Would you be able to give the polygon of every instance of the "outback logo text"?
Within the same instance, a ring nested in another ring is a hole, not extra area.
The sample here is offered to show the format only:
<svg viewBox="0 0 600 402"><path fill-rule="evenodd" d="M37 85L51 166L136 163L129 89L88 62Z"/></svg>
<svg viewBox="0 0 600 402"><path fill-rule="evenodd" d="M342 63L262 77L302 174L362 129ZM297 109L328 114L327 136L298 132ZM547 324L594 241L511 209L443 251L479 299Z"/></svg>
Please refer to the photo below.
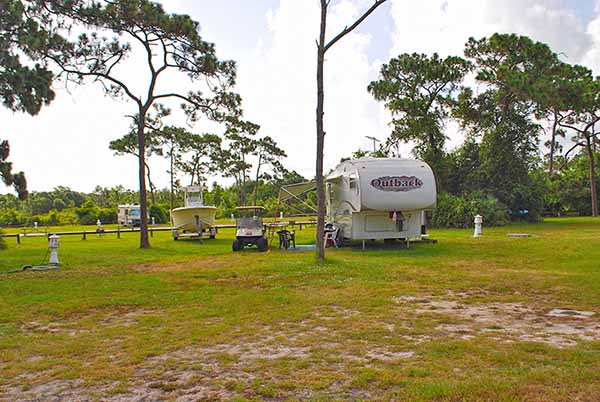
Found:
<svg viewBox="0 0 600 402"><path fill-rule="evenodd" d="M401 192L410 191L416 189L421 188L423 184L422 180L414 176L383 176L376 178L372 179L370 183L374 188L384 191L388 191Z"/></svg>

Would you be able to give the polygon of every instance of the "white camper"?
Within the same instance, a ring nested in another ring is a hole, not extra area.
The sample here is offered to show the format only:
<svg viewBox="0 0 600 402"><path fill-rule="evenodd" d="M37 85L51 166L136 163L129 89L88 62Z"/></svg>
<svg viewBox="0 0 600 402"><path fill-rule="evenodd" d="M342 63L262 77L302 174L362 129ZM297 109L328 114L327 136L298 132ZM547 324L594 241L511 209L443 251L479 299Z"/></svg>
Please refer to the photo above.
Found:
<svg viewBox="0 0 600 402"><path fill-rule="evenodd" d="M141 222L140 205L133 205L127 204L125 205L118 205L118 224L126 226L139 226Z"/></svg>
<svg viewBox="0 0 600 402"><path fill-rule="evenodd" d="M388 158L361 158L340 163L325 179L326 189L327 222L339 229L338 240L399 239L408 240L418 238L425 234L426 222L426 211L434 208L436 201L436 182L432 169L423 161L410 159Z"/></svg>

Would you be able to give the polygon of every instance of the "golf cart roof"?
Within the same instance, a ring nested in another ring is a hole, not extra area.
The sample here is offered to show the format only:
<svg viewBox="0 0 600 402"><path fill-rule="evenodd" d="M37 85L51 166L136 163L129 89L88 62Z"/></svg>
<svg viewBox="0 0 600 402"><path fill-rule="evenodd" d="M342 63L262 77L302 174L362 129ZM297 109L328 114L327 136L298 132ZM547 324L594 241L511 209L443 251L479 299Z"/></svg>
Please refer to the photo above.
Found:
<svg viewBox="0 0 600 402"><path fill-rule="evenodd" d="M262 210L266 209L262 206L239 206L241 207L236 207L236 210Z"/></svg>

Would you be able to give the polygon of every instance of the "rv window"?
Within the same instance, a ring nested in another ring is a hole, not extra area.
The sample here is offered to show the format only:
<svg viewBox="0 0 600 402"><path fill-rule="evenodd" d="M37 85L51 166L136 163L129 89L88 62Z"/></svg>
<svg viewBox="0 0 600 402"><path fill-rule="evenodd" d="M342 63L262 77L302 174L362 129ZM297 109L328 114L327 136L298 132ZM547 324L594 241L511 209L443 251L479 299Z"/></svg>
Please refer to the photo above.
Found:
<svg viewBox="0 0 600 402"><path fill-rule="evenodd" d="M356 189L357 187L357 181L355 176L350 176L349 181L349 188L352 189Z"/></svg>

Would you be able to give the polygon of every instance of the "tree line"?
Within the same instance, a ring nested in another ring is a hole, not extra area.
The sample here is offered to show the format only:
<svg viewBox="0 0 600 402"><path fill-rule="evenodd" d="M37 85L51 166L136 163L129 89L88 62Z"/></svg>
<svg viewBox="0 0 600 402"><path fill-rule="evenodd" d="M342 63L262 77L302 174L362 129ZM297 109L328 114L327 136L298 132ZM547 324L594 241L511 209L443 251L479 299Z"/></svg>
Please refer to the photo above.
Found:
<svg viewBox="0 0 600 402"><path fill-rule="evenodd" d="M22 200L12 194L0 195L0 226L33 226L35 221L41 226L68 225L95 225L98 219L104 224L117 224L117 211L119 205L138 203L139 197L138 192L119 186L109 188L98 186L90 193L76 191L60 185L51 191L31 191L26 199ZM240 193L244 192L257 197L256 204L264 206L267 214L272 215L282 213L286 216L310 213L316 208L316 196L312 193L305 202L314 209L278 203L279 188L283 185L296 183L307 180L294 172L285 171L283 174L260 178L257 182L248 179L242 188L236 183L226 187L215 182L203 189L204 204L217 206L217 218L229 218L239 204ZM168 224L170 220L170 209L184 205L184 195L177 183L173 191L168 187L154 190L153 200L148 209L151 220L157 224Z"/></svg>
<svg viewBox="0 0 600 402"><path fill-rule="evenodd" d="M507 212L507 218L537 220L543 214L577 213L598 216L598 179L595 167L599 160L597 123L600 118L600 81L588 68L564 62L549 46L526 37L512 34L495 34L487 38L471 39L465 44L464 57L415 54L401 54L382 66L379 79L369 84L368 89L376 100L383 102L392 115L392 132L380 149L380 154L386 154L400 142L414 142L414 155L429 163L435 171L438 189L443 196L437 208L459 208L460 200L493 196ZM465 138L463 144L451 151L446 148L448 125L453 121ZM542 152L542 145L546 146L549 152Z"/></svg>

